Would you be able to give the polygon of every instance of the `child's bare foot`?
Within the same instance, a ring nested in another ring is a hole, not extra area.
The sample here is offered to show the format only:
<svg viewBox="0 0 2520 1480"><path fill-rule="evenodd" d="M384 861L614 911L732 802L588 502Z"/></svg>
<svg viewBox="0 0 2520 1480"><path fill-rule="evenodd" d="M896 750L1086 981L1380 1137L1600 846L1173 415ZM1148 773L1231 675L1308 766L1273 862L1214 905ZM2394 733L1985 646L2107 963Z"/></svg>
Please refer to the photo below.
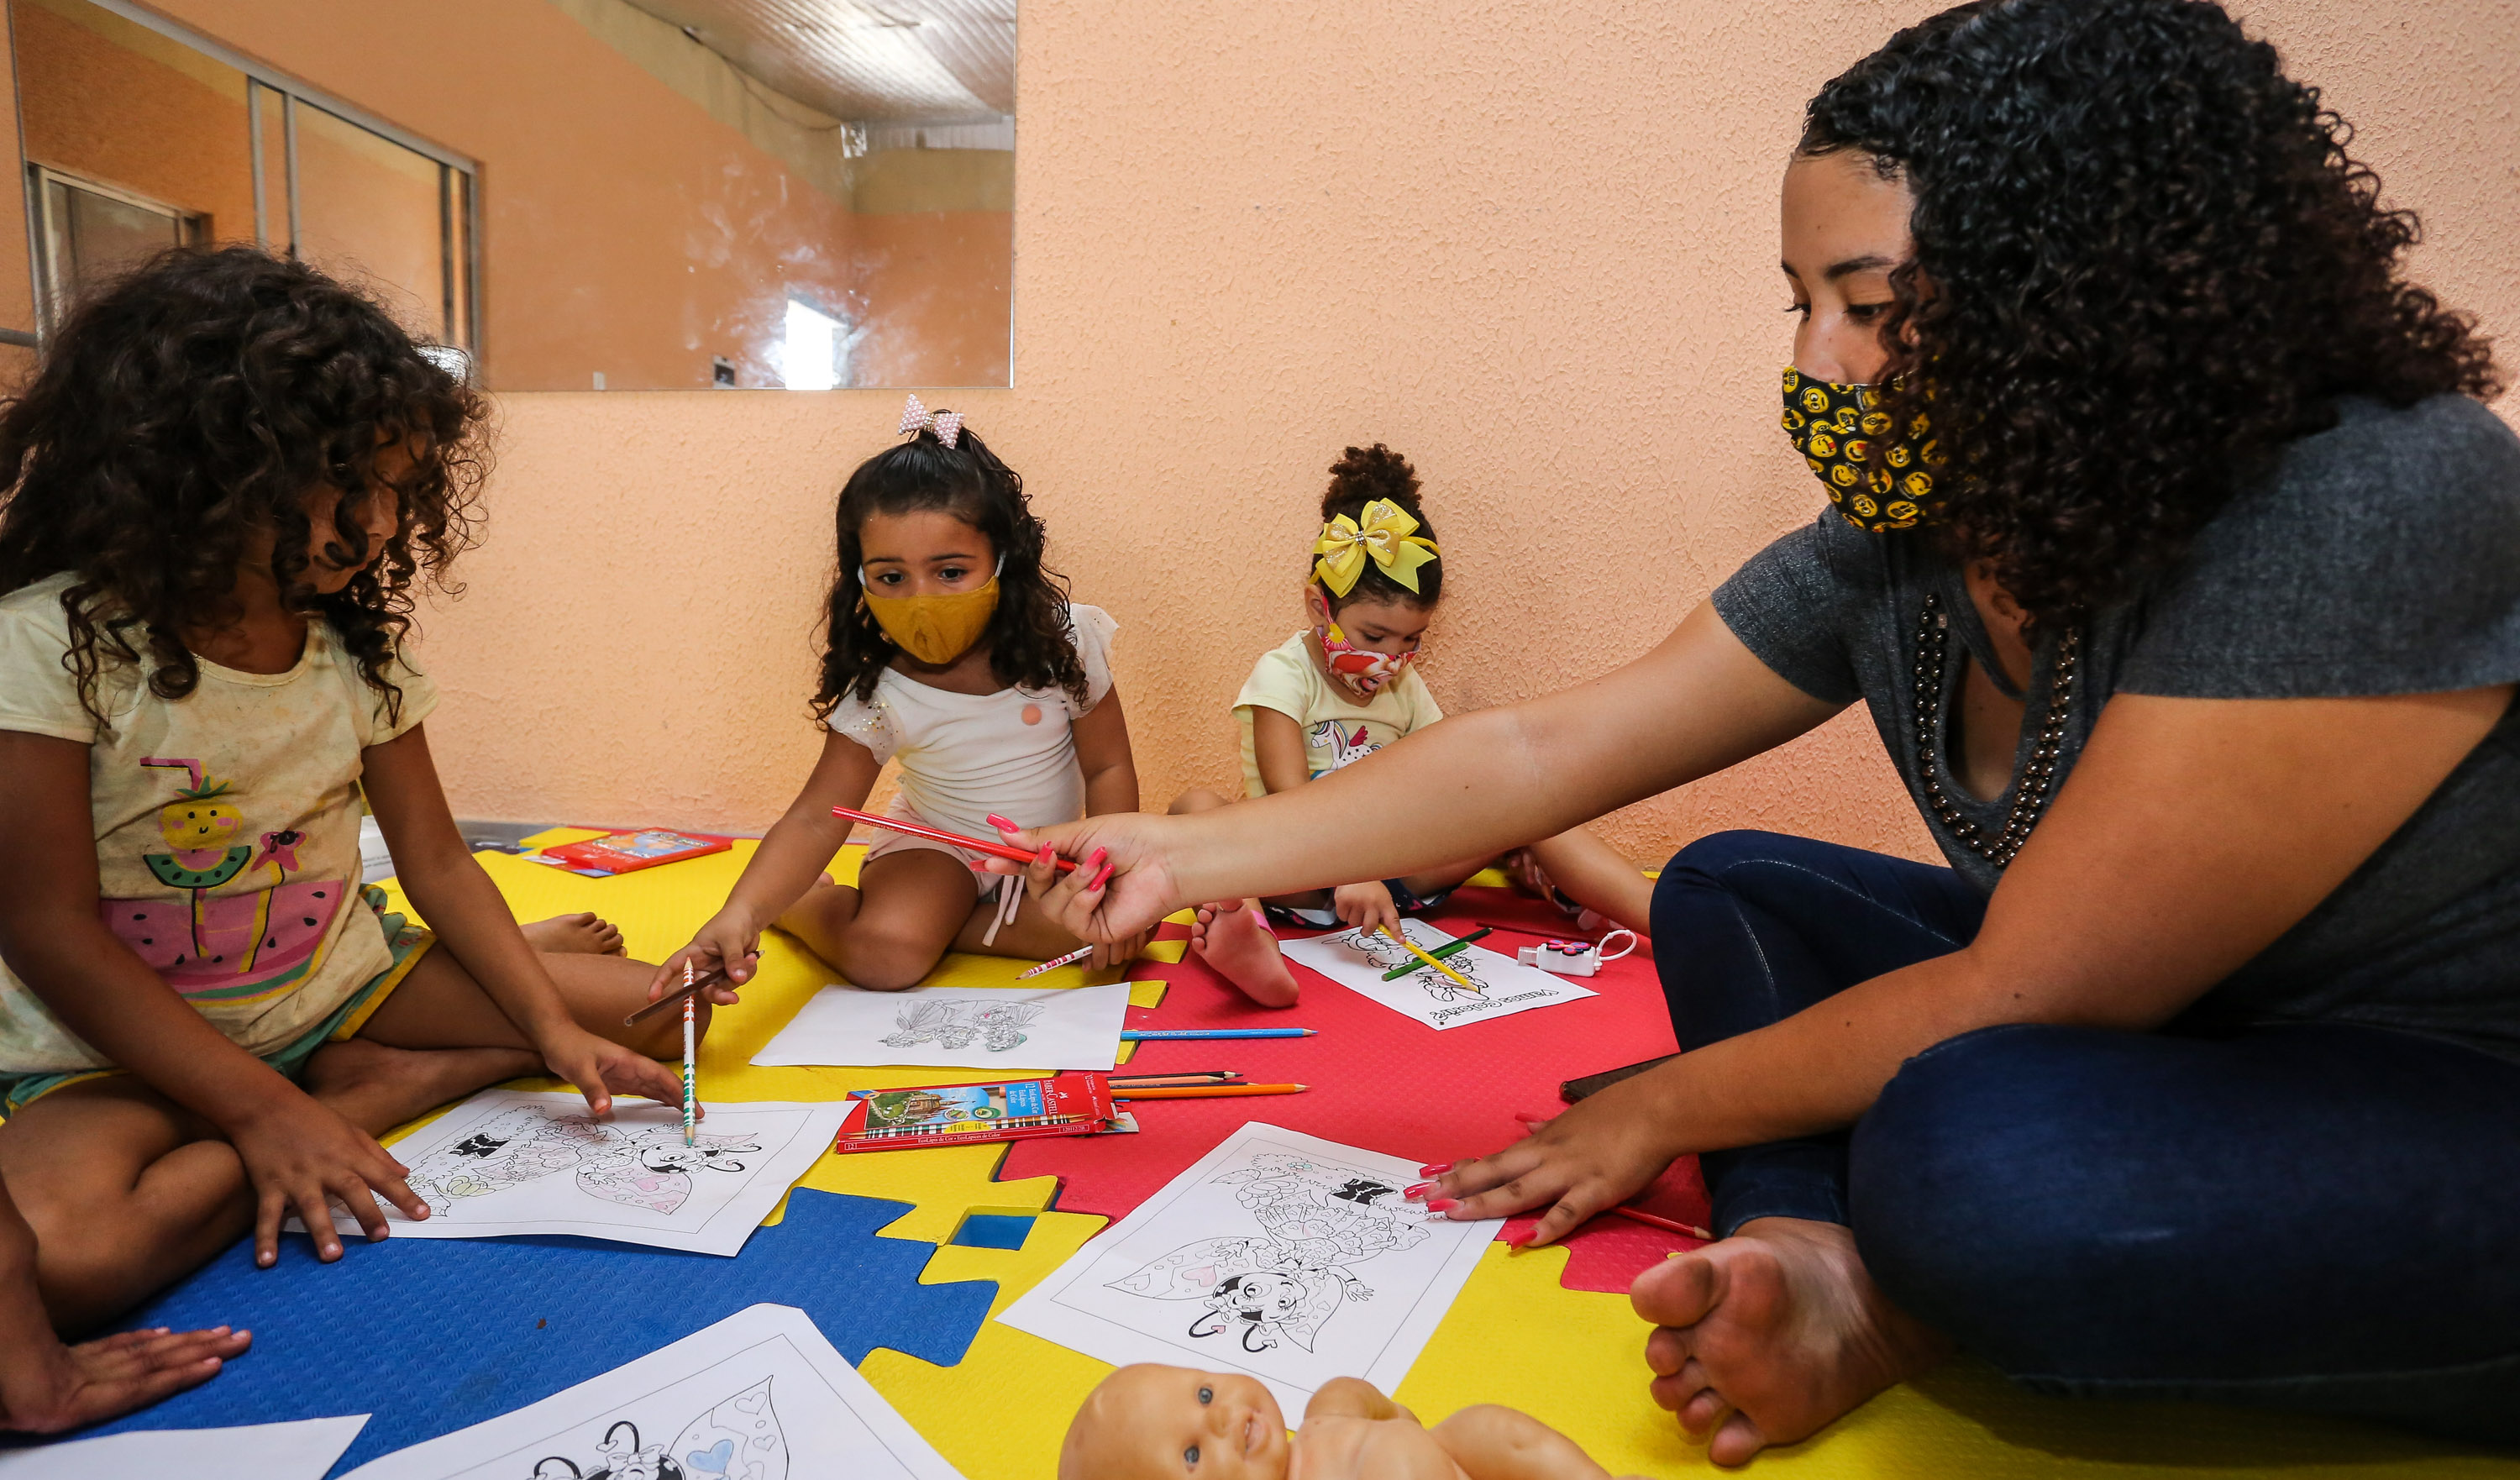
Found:
<svg viewBox="0 0 2520 1480"><path fill-rule="evenodd" d="M163 1328L126 1332L64 1348L47 1329L0 1359L0 1429L36 1433L58 1433L134 1412L207 1380L250 1345L250 1334L224 1327L176 1333Z"/></svg>
<svg viewBox="0 0 2520 1480"><path fill-rule="evenodd" d="M520 927L527 941L536 951L547 954L625 955L625 948L618 928L591 912L580 912L524 924Z"/></svg>
<svg viewBox="0 0 2520 1480"><path fill-rule="evenodd" d="M1284 962L1275 935L1265 926L1257 901L1239 900L1200 906L1195 913L1190 948L1256 1003L1273 1008L1292 1007L1301 988Z"/></svg>
<svg viewBox="0 0 2520 1480"><path fill-rule="evenodd" d="M1767 1445L1799 1442L1892 1384L1929 1368L1949 1353L1950 1343L1891 1305L1868 1278L1847 1228L1786 1217L1748 1221L1731 1237L1646 1270L1631 1286L1637 1314L1658 1325L1646 1346L1651 1396L1693 1436L1711 1435L1708 1458L1720 1465L1740 1465Z"/></svg>
<svg viewBox="0 0 2520 1480"><path fill-rule="evenodd" d="M495 1048L405 1050L355 1038L324 1047L309 1059L303 1081L305 1091L374 1137L426 1112L487 1085L543 1071L541 1057L529 1050Z"/></svg>

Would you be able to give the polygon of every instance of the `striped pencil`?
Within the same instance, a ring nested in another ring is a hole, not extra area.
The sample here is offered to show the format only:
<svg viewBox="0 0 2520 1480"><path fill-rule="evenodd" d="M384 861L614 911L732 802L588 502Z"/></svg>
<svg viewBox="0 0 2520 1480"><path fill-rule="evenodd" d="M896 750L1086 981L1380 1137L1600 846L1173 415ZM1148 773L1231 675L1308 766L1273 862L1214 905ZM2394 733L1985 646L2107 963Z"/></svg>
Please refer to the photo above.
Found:
<svg viewBox="0 0 2520 1480"><path fill-rule="evenodd" d="M694 967L688 956L685 962L685 993L683 997L683 1128L686 1146L696 1145L697 1096L696 1091L696 1009L698 994L690 989L694 986Z"/></svg>

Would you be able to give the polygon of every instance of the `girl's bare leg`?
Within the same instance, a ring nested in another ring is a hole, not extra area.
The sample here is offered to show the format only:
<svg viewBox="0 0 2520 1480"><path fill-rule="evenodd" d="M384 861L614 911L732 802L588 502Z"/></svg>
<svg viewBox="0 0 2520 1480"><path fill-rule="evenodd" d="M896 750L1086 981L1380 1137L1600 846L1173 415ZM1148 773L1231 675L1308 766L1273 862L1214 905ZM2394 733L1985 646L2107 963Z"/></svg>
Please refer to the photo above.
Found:
<svg viewBox="0 0 2520 1480"><path fill-rule="evenodd" d="M875 991L895 991L914 986L933 969L974 913L979 884L958 855L919 847L886 854L863 864L858 887L833 884L827 875L782 915L775 924L797 938L853 984Z"/></svg>

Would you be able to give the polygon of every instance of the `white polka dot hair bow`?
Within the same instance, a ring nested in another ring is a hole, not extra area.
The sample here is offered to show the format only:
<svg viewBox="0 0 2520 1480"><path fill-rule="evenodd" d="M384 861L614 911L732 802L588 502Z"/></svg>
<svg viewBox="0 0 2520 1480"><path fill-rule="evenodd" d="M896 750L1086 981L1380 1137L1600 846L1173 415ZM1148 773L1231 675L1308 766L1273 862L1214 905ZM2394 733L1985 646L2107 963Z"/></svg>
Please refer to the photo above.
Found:
<svg viewBox="0 0 2520 1480"><path fill-rule="evenodd" d="M898 431L907 434L922 429L932 429L943 446L951 450L957 446L964 422L962 414L952 411L930 414L914 392L908 396Z"/></svg>

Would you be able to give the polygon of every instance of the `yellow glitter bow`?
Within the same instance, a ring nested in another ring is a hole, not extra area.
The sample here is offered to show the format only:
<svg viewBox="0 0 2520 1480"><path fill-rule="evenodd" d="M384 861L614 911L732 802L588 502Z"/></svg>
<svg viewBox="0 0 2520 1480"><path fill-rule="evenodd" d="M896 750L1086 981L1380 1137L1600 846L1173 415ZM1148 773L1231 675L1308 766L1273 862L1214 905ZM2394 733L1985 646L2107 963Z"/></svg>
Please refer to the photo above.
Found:
<svg viewBox="0 0 2520 1480"><path fill-rule="evenodd" d="M1340 514L1325 525L1313 551L1318 558L1315 569L1324 587L1342 599L1355 587L1369 557L1393 580L1414 593L1418 590L1417 569L1440 557L1436 543L1415 533L1420 524L1390 500L1374 500L1363 507L1362 522Z"/></svg>

